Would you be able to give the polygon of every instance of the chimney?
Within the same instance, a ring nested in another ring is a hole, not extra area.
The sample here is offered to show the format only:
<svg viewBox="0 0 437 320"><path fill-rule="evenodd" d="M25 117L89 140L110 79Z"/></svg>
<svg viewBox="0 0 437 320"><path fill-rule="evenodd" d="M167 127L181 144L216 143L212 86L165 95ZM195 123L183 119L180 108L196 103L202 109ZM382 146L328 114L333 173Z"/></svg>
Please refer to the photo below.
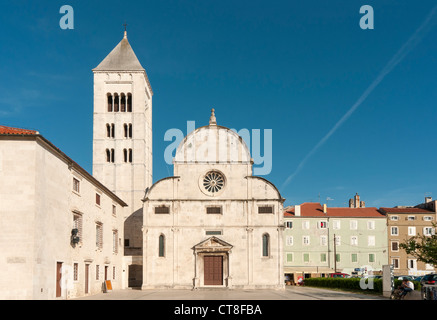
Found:
<svg viewBox="0 0 437 320"><path fill-rule="evenodd" d="M295 205L294 210L295 208L295 216L301 216L301 206L299 205Z"/></svg>
<svg viewBox="0 0 437 320"><path fill-rule="evenodd" d="M355 202L355 206L353 207L358 208L360 205L360 197L357 192L356 195L354 197Z"/></svg>
<svg viewBox="0 0 437 320"><path fill-rule="evenodd" d="M428 196L426 196L425 199L425 203L428 203L432 201L432 197Z"/></svg>
<svg viewBox="0 0 437 320"><path fill-rule="evenodd" d="M363 208L365 208L365 202L363 201L360 202L360 207Z"/></svg>
<svg viewBox="0 0 437 320"><path fill-rule="evenodd" d="M327 206L325 203L323 206L323 213L326 214L327 212Z"/></svg>

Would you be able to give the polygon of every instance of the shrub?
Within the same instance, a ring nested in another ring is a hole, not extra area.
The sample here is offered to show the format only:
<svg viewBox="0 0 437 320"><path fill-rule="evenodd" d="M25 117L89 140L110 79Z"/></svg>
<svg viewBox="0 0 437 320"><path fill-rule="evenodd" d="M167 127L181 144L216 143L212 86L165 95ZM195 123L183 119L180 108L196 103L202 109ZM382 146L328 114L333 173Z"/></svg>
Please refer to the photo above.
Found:
<svg viewBox="0 0 437 320"><path fill-rule="evenodd" d="M307 278L304 282L305 286L319 287L328 288L334 288L347 290L354 291L363 291L360 285L361 278ZM373 289L364 289L367 291L375 293L382 293L382 279L373 279ZM369 282L366 280L366 284Z"/></svg>

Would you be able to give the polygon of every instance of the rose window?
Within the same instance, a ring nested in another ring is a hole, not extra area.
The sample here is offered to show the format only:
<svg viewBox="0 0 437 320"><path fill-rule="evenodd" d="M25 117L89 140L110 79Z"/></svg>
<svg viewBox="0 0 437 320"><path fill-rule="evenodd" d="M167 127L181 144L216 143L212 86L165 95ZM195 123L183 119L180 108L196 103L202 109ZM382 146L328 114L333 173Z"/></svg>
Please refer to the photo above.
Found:
<svg viewBox="0 0 437 320"><path fill-rule="evenodd" d="M224 186L225 181L223 175L218 172L214 171L211 171L206 174L203 180L203 185L206 191L210 192L211 193L216 193L220 191Z"/></svg>

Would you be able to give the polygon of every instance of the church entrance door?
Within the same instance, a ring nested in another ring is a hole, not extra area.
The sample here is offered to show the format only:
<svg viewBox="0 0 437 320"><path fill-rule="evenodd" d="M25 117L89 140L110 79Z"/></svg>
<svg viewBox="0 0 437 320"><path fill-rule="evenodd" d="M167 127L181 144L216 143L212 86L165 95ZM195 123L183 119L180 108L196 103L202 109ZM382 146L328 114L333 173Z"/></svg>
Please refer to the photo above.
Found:
<svg viewBox="0 0 437 320"><path fill-rule="evenodd" d="M223 256L204 256L204 285L223 285Z"/></svg>

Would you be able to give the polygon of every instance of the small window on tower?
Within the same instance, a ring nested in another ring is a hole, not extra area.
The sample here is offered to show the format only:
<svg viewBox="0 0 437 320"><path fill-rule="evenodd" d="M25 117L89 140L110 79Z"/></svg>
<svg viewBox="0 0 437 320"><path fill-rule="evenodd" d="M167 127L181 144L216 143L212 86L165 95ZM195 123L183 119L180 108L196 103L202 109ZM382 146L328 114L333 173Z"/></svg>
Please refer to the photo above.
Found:
<svg viewBox="0 0 437 320"><path fill-rule="evenodd" d="M111 94L109 93L107 94L108 108L108 112L112 112L113 110L113 99Z"/></svg>
<svg viewBox="0 0 437 320"><path fill-rule="evenodd" d="M127 112L132 112L132 94L128 93L127 100Z"/></svg>

